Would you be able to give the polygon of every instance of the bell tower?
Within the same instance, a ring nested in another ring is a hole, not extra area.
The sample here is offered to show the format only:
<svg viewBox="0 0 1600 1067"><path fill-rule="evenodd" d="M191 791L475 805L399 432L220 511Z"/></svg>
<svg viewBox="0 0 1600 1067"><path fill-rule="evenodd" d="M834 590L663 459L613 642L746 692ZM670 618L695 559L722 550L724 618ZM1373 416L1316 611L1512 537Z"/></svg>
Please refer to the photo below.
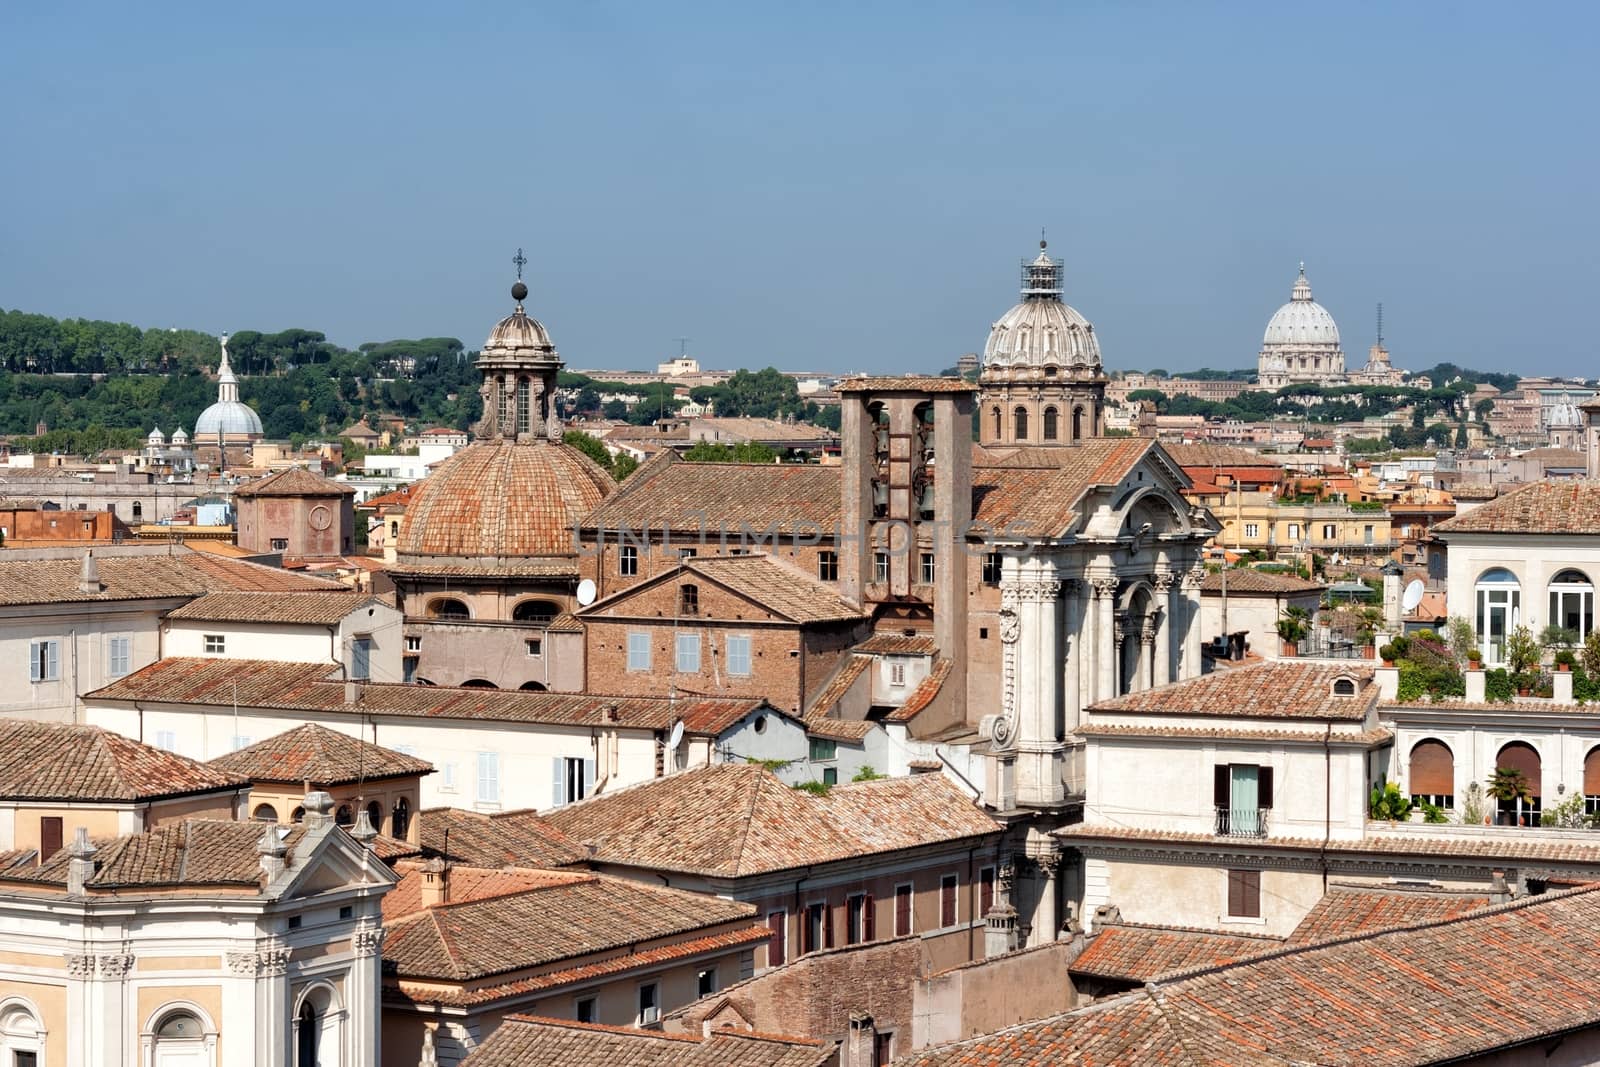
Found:
<svg viewBox="0 0 1600 1067"><path fill-rule="evenodd" d="M510 292L515 302L513 312L494 327L475 365L484 378L479 392L483 402L483 417L472 428L479 439L507 440L523 443L561 439L561 428L555 405L556 378L563 365L545 327L525 312L523 303L529 292L521 276L526 260L520 247L514 259L518 276Z"/></svg>

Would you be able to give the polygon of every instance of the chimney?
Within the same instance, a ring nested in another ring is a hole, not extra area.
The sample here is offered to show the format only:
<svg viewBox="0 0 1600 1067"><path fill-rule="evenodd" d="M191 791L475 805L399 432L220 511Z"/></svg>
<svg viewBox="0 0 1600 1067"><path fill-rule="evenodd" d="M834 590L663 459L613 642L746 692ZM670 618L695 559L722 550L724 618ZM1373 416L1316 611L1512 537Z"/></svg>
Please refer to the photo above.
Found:
<svg viewBox="0 0 1600 1067"><path fill-rule="evenodd" d="M75 831L75 835L68 852L69 856L67 883L67 890L70 895L83 895L86 884L96 873L96 864L94 860L96 849L89 841L86 827L78 826Z"/></svg>
<svg viewBox="0 0 1600 1067"><path fill-rule="evenodd" d="M105 586L102 580L98 564L94 557L92 549L87 549L83 558L78 586L80 592L88 594L97 594L104 591Z"/></svg>
<svg viewBox="0 0 1600 1067"><path fill-rule="evenodd" d="M264 825L262 837L257 844L260 866L266 881L269 885L284 873L286 866L287 847L275 821Z"/></svg>
<svg viewBox="0 0 1600 1067"><path fill-rule="evenodd" d="M1017 923L1017 913L1014 907L997 899L985 916L985 957L989 958L1006 954L1015 950L1018 946Z"/></svg>
<svg viewBox="0 0 1600 1067"><path fill-rule="evenodd" d="M303 804L304 809L303 826L308 830L334 825L334 818L332 814L334 803L331 795L323 791L314 791L306 793Z"/></svg>
<svg viewBox="0 0 1600 1067"><path fill-rule="evenodd" d="M1505 871L1497 869L1493 871L1490 892L1491 899L1495 903L1505 903L1513 899L1505 877Z"/></svg>
<svg viewBox="0 0 1600 1067"><path fill-rule="evenodd" d="M872 1067L875 1063L876 1031L874 1018L869 1014L853 1010L849 1016L848 1032L840 1060L840 1067Z"/></svg>
<svg viewBox="0 0 1600 1067"><path fill-rule="evenodd" d="M422 869L421 903L423 908L432 908L448 902L448 881L447 866L444 860L438 857L427 860Z"/></svg>

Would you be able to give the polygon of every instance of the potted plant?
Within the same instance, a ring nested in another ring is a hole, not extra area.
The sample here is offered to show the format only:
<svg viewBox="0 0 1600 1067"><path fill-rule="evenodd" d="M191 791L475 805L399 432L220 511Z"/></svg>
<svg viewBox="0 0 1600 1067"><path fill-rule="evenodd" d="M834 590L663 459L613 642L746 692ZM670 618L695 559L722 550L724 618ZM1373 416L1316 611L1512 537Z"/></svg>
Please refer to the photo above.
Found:
<svg viewBox="0 0 1600 1067"><path fill-rule="evenodd" d="M1519 770L1501 767L1496 769L1492 774L1486 794L1491 798L1502 804L1515 803L1515 817L1519 825L1522 820L1522 805L1531 801L1531 790L1525 775Z"/></svg>
<svg viewBox="0 0 1600 1067"><path fill-rule="evenodd" d="M1381 658L1383 667L1389 668L1394 666L1396 661L1402 654L1401 650L1396 643L1391 641L1386 643L1378 649L1378 653Z"/></svg>
<svg viewBox="0 0 1600 1067"><path fill-rule="evenodd" d="M1557 672L1570 672L1576 661L1576 655L1568 648L1562 648L1554 655L1554 667Z"/></svg>
<svg viewBox="0 0 1600 1067"><path fill-rule="evenodd" d="M1482 653L1479 648L1473 647L1468 650L1466 654L1468 669L1474 671L1482 669Z"/></svg>
<svg viewBox="0 0 1600 1067"><path fill-rule="evenodd" d="M1286 609L1284 617L1280 618L1276 624L1276 629L1283 643L1283 655L1289 658L1298 654L1298 642L1307 636L1309 617L1303 608L1291 607Z"/></svg>
<svg viewBox="0 0 1600 1067"><path fill-rule="evenodd" d="M1376 821L1387 821L1392 824L1408 820L1412 809L1412 801L1402 793L1395 782L1389 781L1382 786L1374 785L1369 801L1369 817Z"/></svg>
<svg viewBox="0 0 1600 1067"><path fill-rule="evenodd" d="M1519 625L1508 634L1506 640L1506 655L1508 669L1513 676L1520 676L1524 681L1517 686L1519 690L1531 688L1533 682L1525 680L1530 672L1537 667L1542 657L1542 650L1537 640L1527 626Z"/></svg>

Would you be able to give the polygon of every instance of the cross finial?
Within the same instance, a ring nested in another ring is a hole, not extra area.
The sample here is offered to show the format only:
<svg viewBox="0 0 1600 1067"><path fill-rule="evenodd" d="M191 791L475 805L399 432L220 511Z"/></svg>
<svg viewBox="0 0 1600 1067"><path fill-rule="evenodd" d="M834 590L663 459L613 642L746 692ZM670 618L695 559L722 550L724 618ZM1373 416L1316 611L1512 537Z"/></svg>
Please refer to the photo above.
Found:
<svg viewBox="0 0 1600 1067"><path fill-rule="evenodd" d="M523 250L519 247L515 255L512 260L517 269L517 280L522 280L523 270L528 258L524 255Z"/></svg>

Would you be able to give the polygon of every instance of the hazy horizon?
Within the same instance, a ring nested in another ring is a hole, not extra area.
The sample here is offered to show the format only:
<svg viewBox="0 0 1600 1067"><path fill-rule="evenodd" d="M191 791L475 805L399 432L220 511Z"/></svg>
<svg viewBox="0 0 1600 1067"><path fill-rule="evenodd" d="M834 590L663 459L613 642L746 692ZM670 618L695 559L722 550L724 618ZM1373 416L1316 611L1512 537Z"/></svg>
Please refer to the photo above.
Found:
<svg viewBox="0 0 1600 1067"><path fill-rule="evenodd" d="M1252 367L1264 327L1305 260L1315 297L1337 317L1348 365L1364 363L1379 300L1395 365L1418 370L1446 360L1483 370L1593 375L1592 344L1564 327L1596 287L1595 138L1582 135L1598 80L1588 45L1600 20L1591 6L1163 4L803 6L696 5L681 9L603 4L578 7L473 7L85 7L0 10L0 107L13 151L0 180L0 308L212 331L318 329L343 346L400 337L456 336L474 349L508 308L514 250L527 249L528 310L545 322L569 367L645 368L686 348L703 366L899 372L937 370L982 347L990 324L1016 300L1017 262L1035 252L1041 226L1066 264L1066 299L1096 325L1108 370Z"/></svg>

